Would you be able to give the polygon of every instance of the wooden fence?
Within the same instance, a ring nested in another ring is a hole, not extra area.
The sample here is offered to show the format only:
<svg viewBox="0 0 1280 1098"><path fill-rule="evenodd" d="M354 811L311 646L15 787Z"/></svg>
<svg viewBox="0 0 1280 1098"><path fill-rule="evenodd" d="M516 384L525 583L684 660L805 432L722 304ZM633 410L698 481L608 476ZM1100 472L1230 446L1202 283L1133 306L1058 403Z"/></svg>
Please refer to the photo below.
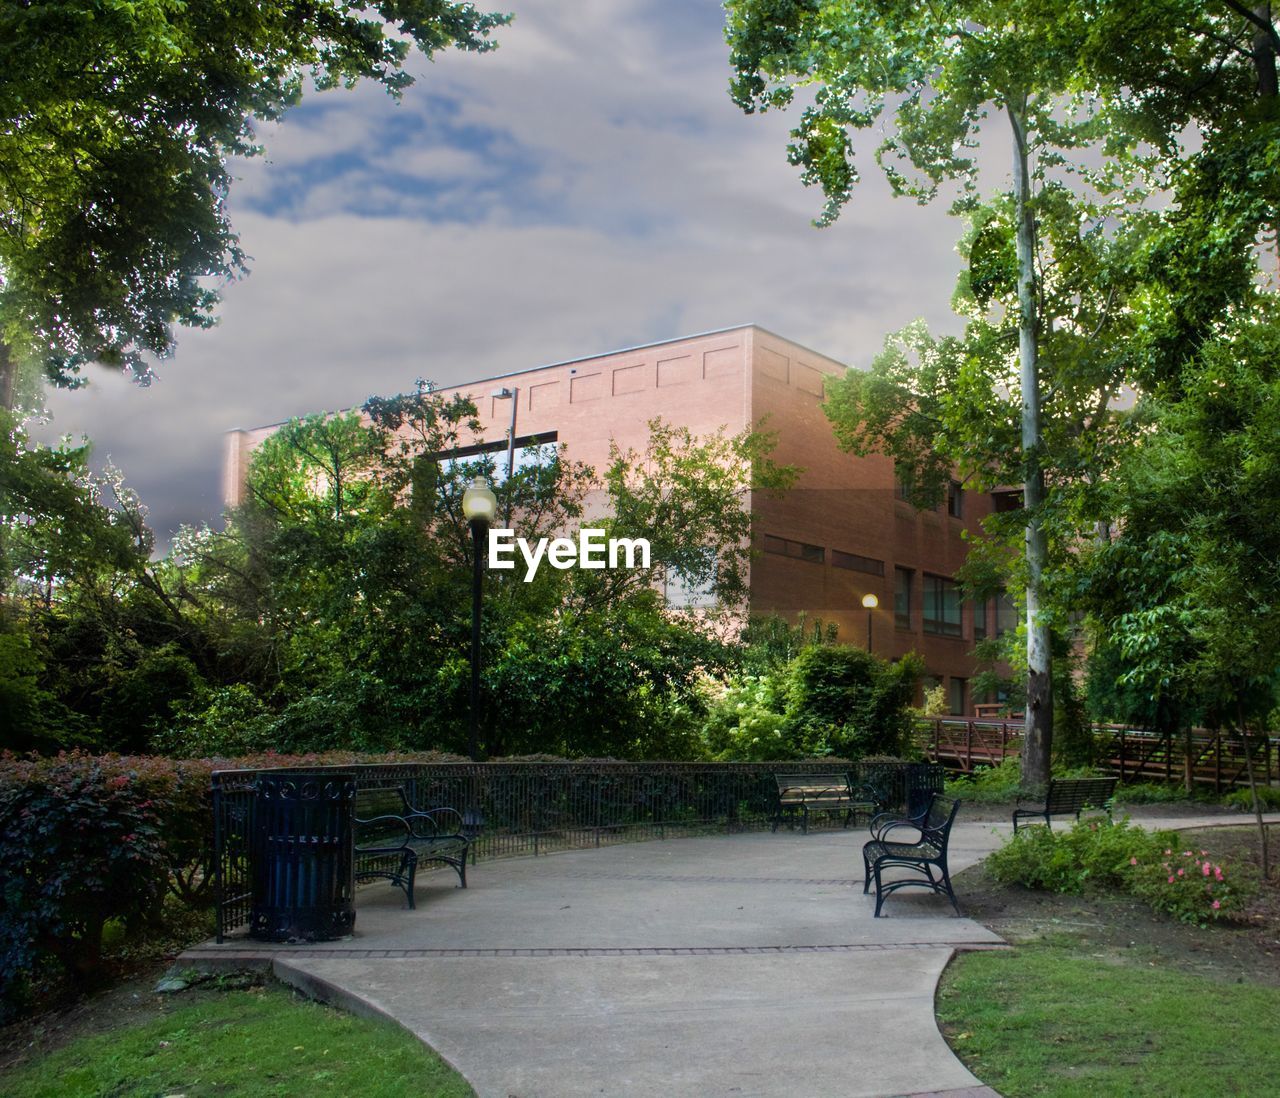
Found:
<svg viewBox="0 0 1280 1098"><path fill-rule="evenodd" d="M1239 735L1228 731L1196 729L1171 735L1113 725L1094 725L1096 767L1117 775L1121 781L1173 781L1212 786L1216 792L1248 786L1244 743ZM992 766L1020 755L1024 723L1020 720L937 718L921 722L926 757L951 769L969 773L979 766ZM1280 739L1273 734L1251 734L1250 741L1256 781L1267 785L1280 779Z"/></svg>

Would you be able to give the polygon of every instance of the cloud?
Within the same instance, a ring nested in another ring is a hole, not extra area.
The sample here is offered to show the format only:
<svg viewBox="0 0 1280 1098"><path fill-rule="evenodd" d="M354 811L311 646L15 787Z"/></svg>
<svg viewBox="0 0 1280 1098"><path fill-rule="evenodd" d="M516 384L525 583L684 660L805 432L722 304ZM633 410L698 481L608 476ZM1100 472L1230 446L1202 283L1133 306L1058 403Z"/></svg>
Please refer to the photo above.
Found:
<svg viewBox="0 0 1280 1098"><path fill-rule="evenodd" d="M216 330L181 333L177 356L159 366L160 381L145 391L112 376L94 376L88 390L53 394L50 433L88 434L138 488L162 539L181 523L218 518L221 439L226 430L359 403L369 395L407 390L418 376L449 383L752 321L848 362L866 362L888 332L917 317L951 327L947 305L958 262L952 249L960 227L942 211L894 199L871 171L839 224L821 232L809 224L821 201L785 162L787 115L743 116L727 97L728 66L718 5L615 0L607 4L539 4L520 11L495 54L439 56L397 106L375 87L316 95L262 135L269 156L237 164L232 217L253 260L251 277L228 287Z"/></svg>

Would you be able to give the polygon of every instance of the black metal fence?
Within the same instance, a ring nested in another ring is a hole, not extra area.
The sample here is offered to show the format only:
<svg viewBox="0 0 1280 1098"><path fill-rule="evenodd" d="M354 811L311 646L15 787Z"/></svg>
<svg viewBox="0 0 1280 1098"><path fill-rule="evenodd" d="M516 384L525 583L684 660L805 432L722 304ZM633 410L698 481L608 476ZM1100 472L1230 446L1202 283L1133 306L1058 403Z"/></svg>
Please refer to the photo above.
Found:
<svg viewBox="0 0 1280 1098"><path fill-rule="evenodd" d="M776 775L781 766L789 773L851 772L857 781L871 780L895 807L906 806L911 789L942 790L942 768L921 764L820 760L780 763L541 762L368 765L334 767L334 771L354 775L358 789L403 787L410 802L420 808L448 806L463 812L476 859L532 854L711 831L747 831L769 827L777 810ZM218 938L249 922L252 903L251 857L255 787L262 770L217 771L212 777L215 849L215 883ZM323 773L326 768L308 767L308 772Z"/></svg>

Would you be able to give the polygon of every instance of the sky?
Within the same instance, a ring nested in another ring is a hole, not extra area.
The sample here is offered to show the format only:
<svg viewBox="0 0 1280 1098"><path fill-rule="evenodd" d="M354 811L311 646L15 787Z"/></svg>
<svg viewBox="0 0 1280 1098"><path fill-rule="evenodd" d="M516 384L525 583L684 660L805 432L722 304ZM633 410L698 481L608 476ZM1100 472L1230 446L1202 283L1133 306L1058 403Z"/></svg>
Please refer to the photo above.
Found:
<svg viewBox="0 0 1280 1098"><path fill-rule="evenodd" d="M359 405L369 396L410 391L419 377L445 385L751 322L851 365L866 365L891 332L921 316L935 328L956 328L948 304L959 264L954 248L961 229L940 201L928 207L891 196L865 146L856 196L834 228L812 227L823 201L785 161L791 114L744 115L728 97L729 67L721 7L711 0L524 0L496 6L516 14L489 54L444 53L409 65L417 80L398 105L377 86L313 94L278 123L260 128L266 155L235 163L230 216L251 261L251 275L226 287L216 329L178 332L178 348L147 389L104 371L89 371L87 388L49 394L50 420L38 437L88 436L98 463L110 459L142 497L161 546L180 524L218 523L221 512L220 465L224 432Z"/></svg>

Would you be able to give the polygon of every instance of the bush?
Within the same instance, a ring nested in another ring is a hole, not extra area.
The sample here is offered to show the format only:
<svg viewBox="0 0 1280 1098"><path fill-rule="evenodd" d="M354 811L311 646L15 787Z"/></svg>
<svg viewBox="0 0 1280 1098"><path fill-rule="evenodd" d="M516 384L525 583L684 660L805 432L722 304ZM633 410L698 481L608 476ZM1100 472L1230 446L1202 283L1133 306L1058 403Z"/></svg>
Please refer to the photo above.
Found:
<svg viewBox="0 0 1280 1098"><path fill-rule="evenodd" d="M948 780L945 788L948 796L976 803L1006 803L1016 801L1019 792L1020 780L1019 760L1015 757L1008 759L996 766L977 766L971 775L964 775Z"/></svg>
<svg viewBox="0 0 1280 1098"><path fill-rule="evenodd" d="M1193 800L1194 796L1186 791L1181 785L1174 783L1152 782L1139 782L1117 786L1116 800L1121 803L1131 805L1175 803Z"/></svg>
<svg viewBox="0 0 1280 1098"><path fill-rule="evenodd" d="M1237 790L1223 798L1223 804L1247 812L1254 812L1252 792L1246 788ZM1264 811L1280 809L1280 787L1264 785L1257 785L1258 798Z"/></svg>
<svg viewBox="0 0 1280 1098"><path fill-rule="evenodd" d="M809 741L804 735L798 736L779 710L775 687L771 676L749 676L733 680L709 700L702 735L710 757L717 761L766 761L812 757L824 750L825 745Z"/></svg>
<svg viewBox="0 0 1280 1098"><path fill-rule="evenodd" d="M1158 910L1165 911L1182 921L1202 926L1213 920L1237 917L1241 914L1245 896L1249 891L1245 878L1236 871L1211 860L1207 851L1180 850L1171 845L1149 859L1139 859L1132 866L1130 885L1132 891Z"/></svg>
<svg viewBox="0 0 1280 1098"><path fill-rule="evenodd" d="M786 675L785 735L816 747L815 754L834 753L854 760L869 754L899 755L911 747L914 721L910 706L923 665L913 653L892 664L859 649L841 646L816 646L805 649L791 664Z"/></svg>
<svg viewBox="0 0 1280 1098"><path fill-rule="evenodd" d="M1003 846L988 857L987 868L996 881L1056 892L1081 893L1088 886L1107 888L1126 887L1134 859L1140 862L1149 861L1174 840L1171 833L1152 833L1123 821L1115 824L1104 818L1082 820L1066 831L1054 831L1045 826L1031 826L1022 829Z"/></svg>
<svg viewBox="0 0 1280 1098"><path fill-rule="evenodd" d="M192 908L207 907L211 901L213 834L210 775L216 769L378 762L445 761L438 753L362 757L349 751L290 757L269 753L230 759L173 760L157 756L92 756L80 753L43 757L0 754L0 1023L29 1003L38 988L91 980L100 969L103 927L110 921L119 921L131 935L158 921L166 893Z"/></svg>
<svg viewBox="0 0 1280 1098"><path fill-rule="evenodd" d="M985 860L988 871L998 882L1057 892L1078 894L1092 888L1128 892L1181 920L1202 925L1215 920L1238 916L1246 890L1237 872L1208 859L1207 851L1180 851L1175 832L1149 832L1130 824L1127 819L1116 824L1105 818L1079 821L1067 831L1054 831L1041 825L1024 828Z"/></svg>

